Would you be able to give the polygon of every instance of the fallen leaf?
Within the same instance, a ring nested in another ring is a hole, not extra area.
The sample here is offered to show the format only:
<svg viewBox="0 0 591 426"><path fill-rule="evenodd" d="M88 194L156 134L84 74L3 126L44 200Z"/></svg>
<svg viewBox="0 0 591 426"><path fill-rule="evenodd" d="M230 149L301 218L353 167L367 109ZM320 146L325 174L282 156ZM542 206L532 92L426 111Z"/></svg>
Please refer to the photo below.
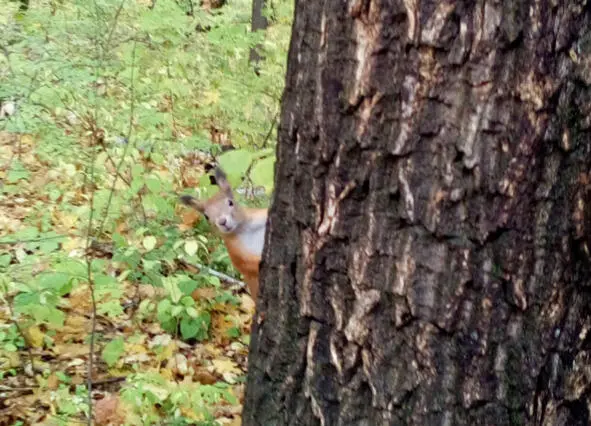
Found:
<svg viewBox="0 0 591 426"><path fill-rule="evenodd" d="M39 327L35 325L24 330L24 333L27 339L28 343L35 347L39 347L37 348L43 347L44 340L45 334L41 331Z"/></svg>
<svg viewBox="0 0 591 426"><path fill-rule="evenodd" d="M53 352L57 355L64 356L68 358L83 356L88 355L89 350L88 346L82 343L71 343L67 344L57 344L51 348Z"/></svg>
<svg viewBox="0 0 591 426"><path fill-rule="evenodd" d="M217 377L210 372L206 369L202 367L198 367L193 375L193 379L198 382L202 384L211 385L215 384L218 380Z"/></svg>
<svg viewBox="0 0 591 426"><path fill-rule="evenodd" d="M197 289L193 291L192 295L195 300L207 300L205 301L213 300L218 293L218 291L213 287L203 287L201 288L197 288Z"/></svg>
<svg viewBox="0 0 591 426"><path fill-rule="evenodd" d="M242 371L235 362L229 359L215 359L211 361L215 371L221 374L226 373L241 374Z"/></svg>
<svg viewBox="0 0 591 426"><path fill-rule="evenodd" d="M100 400L96 401L94 408L95 410L95 421L97 425L121 425L125 423L125 417L120 408L120 404L118 396L114 395L110 395Z"/></svg>
<svg viewBox="0 0 591 426"><path fill-rule="evenodd" d="M49 375L49 376L46 383L48 388L52 390L54 390L58 388L60 381L56 374L54 373L53 373Z"/></svg>
<svg viewBox="0 0 591 426"><path fill-rule="evenodd" d="M76 237L72 237L67 239L62 243L62 247L65 252L69 253L75 250L84 248L86 244L86 242L84 239Z"/></svg>
<svg viewBox="0 0 591 426"><path fill-rule="evenodd" d="M85 377L79 376L74 376L71 378L72 382L70 382L74 385L80 385L86 382L84 378Z"/></svg>
<svg viewBox="0 0 591 426"><path fill-rule="evenodd" d="M200 215L196 210L190 209L186 209L181 216L183 225L184 225L188 228L192 228L199 220L200 219Z"/></svg>
<svg viewBox="0 0 591 426"><path fill-rule="evenodd" d="M245 294L241 294L240 298L241 300L241 308L250 313L250 312L254 312L255 308L255 304L253 300L250 295Z"/></svg>
<svg viewBox="0 0 591 426"><path fill-rule="evenodd" d="M172 371L173 373L178 374L182 376L186 376L191 372L189 367L187 358L183 354L177 353L168 361L168 366Z"/></svg>

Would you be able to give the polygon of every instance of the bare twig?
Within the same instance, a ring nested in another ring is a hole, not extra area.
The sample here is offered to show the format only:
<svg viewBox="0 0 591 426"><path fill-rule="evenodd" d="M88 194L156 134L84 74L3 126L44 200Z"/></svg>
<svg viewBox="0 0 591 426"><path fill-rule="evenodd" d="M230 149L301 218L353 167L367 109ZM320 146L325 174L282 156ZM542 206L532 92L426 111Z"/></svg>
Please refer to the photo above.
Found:
<svg viewBox="0 0 591 426"><path fill-rule="evenodd" d="M23 339L25 343L26 350L28 355L30 364L31 364L31 368L33 372L36 370L33 355L31 348L31 344L30 344L29 340L23 331L18 322L11 302L7 301L7 304L11 318L18 332Z"/></svg>
<svg viewBox="0 0 591 426"><path fill-rule="evenodd" d="M0 391L5 392L21 392L34 391L34 390L39 388L39 386L31 387L12 387L8 386L0 385Z"/></svg>
<svg viewBox="0 0 591 426"><path fill-rule="evenodd" d="M271 136L275 126L277 124L279 116L279 112L277 112L271 124L271 126L265 138L262 143L261 147L259 148L263 149L266 148L268 142Z"/></svg>
<svg viewBox="0 0 591 426"><path fill-rule="evenodd" d="M103 379L101 380L93 381L93 384L95 387L98 386L116 383L125 381L126 380L126 376L118 376L120 377L115 377Z"/></svg>
<svg viewBox="0 0 591 426"><path fill-rule="evenodd" d="M126 137L127 143L125 146L122 156L116 168L116 174L113 181L103 216L103 218L98 228L97 235L101 234L104 226L108 217L108 213L112 200L115 191L115 187L118 179L121 174L121 170L128 151L131 144L131 136L133 129L133 123L135 103L134 86L134 73L135 65L136 43L134 42L132 51L132 55L130 91L131 100L130 105L129 125Z"/></svg>
<svg viewBox="0 0 591 426"><path fill-rule="evenodd" d="M54 236L38 238L34 239L12 240L10 240L0 241L0 246L5 245L14 245L26 243L42 242L44 241L56 239L66 238L68 237L64 235L60 235L58 236Z"/></svg>
<svg viewBox="0 0 591 426"><path fill-rule="evenodd" d="M238 280L228 275L215 270L207 266L203 265L199 263L190 263L185 261L181 259L180 262L186 265L189 265L205 271L211 275L216 277L223 281L233 285L240 286L238 287L243 288L247 285L242 281Z"/></svg>

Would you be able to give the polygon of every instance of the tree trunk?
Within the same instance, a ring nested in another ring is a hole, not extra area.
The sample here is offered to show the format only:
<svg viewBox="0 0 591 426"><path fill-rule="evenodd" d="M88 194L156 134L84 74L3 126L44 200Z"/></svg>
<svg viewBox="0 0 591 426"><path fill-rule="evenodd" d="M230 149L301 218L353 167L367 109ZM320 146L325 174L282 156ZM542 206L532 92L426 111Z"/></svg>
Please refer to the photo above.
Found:
<svg viewBox="0 0 591 426"><path fill-rule="evenodd" d="M265 0L252 0L251 32L255 32L259 30L265 30L268 26L268 21L266 17L263 13L265 6ZM259 70L259 62L264 59L260 52L261 46L256 46L250 49L249 60L254 66L255 71L258 76Z"/></svg>
<svg viewBox="0 0 591 426"><path fill-rule="evenodd" d="M558 1L393 1L306 2L297 0L278 143L275 187L261 269L262 288L253 327L243 425L588 425L590 420L591 370L590 194L591 60L591 8L584 0Z"/></svg>

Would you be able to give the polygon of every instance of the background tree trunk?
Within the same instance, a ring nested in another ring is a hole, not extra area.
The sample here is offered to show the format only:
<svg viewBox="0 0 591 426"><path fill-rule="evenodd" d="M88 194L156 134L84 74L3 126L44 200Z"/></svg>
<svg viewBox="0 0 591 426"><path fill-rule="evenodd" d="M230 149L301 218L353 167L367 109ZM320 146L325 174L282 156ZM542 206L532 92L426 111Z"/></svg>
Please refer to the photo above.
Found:
<svg viewBox="0 0 591 426"><path fill-rule="evenodd" d="M262 291L252 336L243 425L588 425L591 388L590 316L589 209L591 99L589 71L591 8L586 1L393 1L305 2L297 0L278 144L275 188L262 266Z"/></svg>
<svg viewBox="0 0 591 426"><path fill-rule="evenodd" d="M259 30L265 30L268 26L268 21L266 17L263 12L265 8L265 0L252 0L251 32L255 32ZM261 46L257 46L250 49L249 60L254 66L255 71L258 75L259 71L259 63L263 58L260 53Z"/></svg>

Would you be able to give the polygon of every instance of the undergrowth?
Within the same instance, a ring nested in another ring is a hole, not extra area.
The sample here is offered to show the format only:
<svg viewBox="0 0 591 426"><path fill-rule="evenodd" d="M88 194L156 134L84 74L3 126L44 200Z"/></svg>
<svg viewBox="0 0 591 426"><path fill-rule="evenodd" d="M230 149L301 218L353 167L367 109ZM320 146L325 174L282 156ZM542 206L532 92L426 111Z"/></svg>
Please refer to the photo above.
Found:
<svg viewBox="0 0 591 426"><path fill-rule="evenodd" d="M238 422L252 303L242 292L234 292L201 265L238 279L221 242L198 215L178 205L178 194L191 191L203 198L215 191L206 172L213 162L222 165L246 204L265 205L273 188L274 135L283 85L293 5L285 0L273 2L271 26L264 32L250 33L251 2L234 0L220 9L187 8L173 1L80 0L69 2L33 1L24 13L18 13L18 3L8 3L0 11L0 101L13 112L0 120L0 353L0 409L14 424L40 422L59 424L88 419L134 424L212 424ZM257 76L248 60L251 47L261 46L264 58Z"/></svg>

